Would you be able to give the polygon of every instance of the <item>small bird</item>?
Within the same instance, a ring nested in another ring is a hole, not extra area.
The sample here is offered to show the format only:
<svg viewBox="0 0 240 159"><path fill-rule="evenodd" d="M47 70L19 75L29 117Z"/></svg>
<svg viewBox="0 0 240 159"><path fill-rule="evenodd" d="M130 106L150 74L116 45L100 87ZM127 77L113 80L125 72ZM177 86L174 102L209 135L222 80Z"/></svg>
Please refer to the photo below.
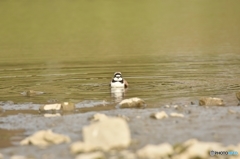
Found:
<svg viewBox="0 0 240 159"><path fill-rule="evenodd" d="M115 72L111 82L110 81L110 86L113 88L127 88L128 87L128 83L124 78L123 80L122 73L120 72Z"/></svg>

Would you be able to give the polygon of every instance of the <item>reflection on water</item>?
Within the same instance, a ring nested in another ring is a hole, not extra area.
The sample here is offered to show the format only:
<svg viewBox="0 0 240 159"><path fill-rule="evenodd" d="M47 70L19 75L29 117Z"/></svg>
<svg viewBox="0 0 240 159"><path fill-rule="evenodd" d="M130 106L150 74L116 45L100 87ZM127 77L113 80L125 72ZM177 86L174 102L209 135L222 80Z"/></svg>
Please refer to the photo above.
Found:
<svg viewBox="0 0 240 159"><path fill-rule="evenodd" d="M126 89L124 88L111 88L111 95L115 100L115 102L120 102L123 98L126 92Z"/></svg>

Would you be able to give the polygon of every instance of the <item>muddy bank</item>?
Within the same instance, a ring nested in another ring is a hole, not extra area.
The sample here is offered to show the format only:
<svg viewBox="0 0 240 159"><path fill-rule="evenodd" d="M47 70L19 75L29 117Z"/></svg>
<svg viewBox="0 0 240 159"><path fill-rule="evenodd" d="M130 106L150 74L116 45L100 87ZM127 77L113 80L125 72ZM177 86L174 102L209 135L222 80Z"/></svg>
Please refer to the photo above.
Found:
<svg viewBox="0 0 240 159"><path fill-rule="evenodd" d="M111 109L112 105L107 106L99 105L94 107L95 110L101 110L101 112L109 116L117 116L121 115L128 118L128 124L130 129L132 141L131 145L127 149L134 152L148 144L158 144L166 142L173 144L182 143L191 138L195 138L201 141L210 141L219 142L225 145L238 144L239 140L240 116L240 107L236 106L216 107L217 106L203 107L196 105L169 105L167 106L163 105L158 107L142 109ZM82 111L79 106L76 112L71 114L61 114L57 117L46 117L42 114L38 114L20 113L24 110L19 110L11 115L4 116L4 114L15 110L5 110L0 119L0 129L13 131L24 130L24 132L18 133L18 139L19 141L37 131L42 130L51 129L55 132L69 136L73 142L83 140L82 131L82 127L90 124L89 118L99 111ZM62 144L49 147L45 149L40 149L34 146L20 146L16 139L13 143L13 138L9 138L14 146L1 149L1 153L5 156L9 157L13 155L22 155L35 158L74 158L75 156L71 154L69 150L70 144ZM170 117L159 120L154 119L150 117L152 113L161 112L159 111L164 111L168 114L175 113L180 113L184 115L184 117ZM100 108L105 108L105 110Z"/></svg>

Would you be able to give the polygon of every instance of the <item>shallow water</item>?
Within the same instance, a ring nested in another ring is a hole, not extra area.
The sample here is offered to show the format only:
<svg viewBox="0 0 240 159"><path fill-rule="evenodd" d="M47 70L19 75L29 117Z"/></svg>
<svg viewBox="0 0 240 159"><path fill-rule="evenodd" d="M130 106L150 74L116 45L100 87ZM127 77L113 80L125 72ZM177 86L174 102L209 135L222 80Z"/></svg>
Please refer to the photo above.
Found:
<svg viewBox="0 0 240 159"><path fill-rule="evenodd" d="M39 1L33 2L29 0L14 1L0 1L0 82L0 95L1 107L8 111L1 114L1 118L21 113L38 116L37 110L40 104L68 101L76 103L79 111L84 112L114 109L114 103L124 98L139 97L145 100L149 107L157 107L171 103L189 104L202 96L211 96L223 98L227 106L234 106L238 104L234 93L240 90L240 37L240 18L239 1L214 0L210 1L153 1L149 2L139 1L67 1L63 0L53 1ZM112 95L109 85L112 76L115 71L121 71L130 85L122 97L117 93ZM21 93L28 90L42 91L44 94L28 97L22 95ZM11 133L5 130L0 130L1 136ZM110 104L110 107L99 107L97 107ZM23 133L17 130L17 134ZM15 135L7 135L8 138Z"/></svg>

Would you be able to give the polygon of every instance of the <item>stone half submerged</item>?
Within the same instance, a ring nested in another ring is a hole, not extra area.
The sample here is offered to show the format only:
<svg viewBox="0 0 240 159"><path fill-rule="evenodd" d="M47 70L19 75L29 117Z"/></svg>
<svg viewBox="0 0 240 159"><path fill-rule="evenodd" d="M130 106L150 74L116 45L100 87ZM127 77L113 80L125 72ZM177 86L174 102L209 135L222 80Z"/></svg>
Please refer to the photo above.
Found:
<svg viewBox="0 0 240 159"><path fill-rule="evenodd" d="M144 100L141 99L137 97L135 97L133 98L125 99L121 101L117 106L116 104L116 108L145 108L147 106Z"/></svg>
<svg viewBox="0 0 240 159"><path fill-rule="evenodd" d="M62 102L64 103L59 104L61 103L52 104L48 104L40 106L39 111L42 113L53 112L57 112L61 111L65 112L74 111L75 109L75 104L70 102Z"/></svg>

